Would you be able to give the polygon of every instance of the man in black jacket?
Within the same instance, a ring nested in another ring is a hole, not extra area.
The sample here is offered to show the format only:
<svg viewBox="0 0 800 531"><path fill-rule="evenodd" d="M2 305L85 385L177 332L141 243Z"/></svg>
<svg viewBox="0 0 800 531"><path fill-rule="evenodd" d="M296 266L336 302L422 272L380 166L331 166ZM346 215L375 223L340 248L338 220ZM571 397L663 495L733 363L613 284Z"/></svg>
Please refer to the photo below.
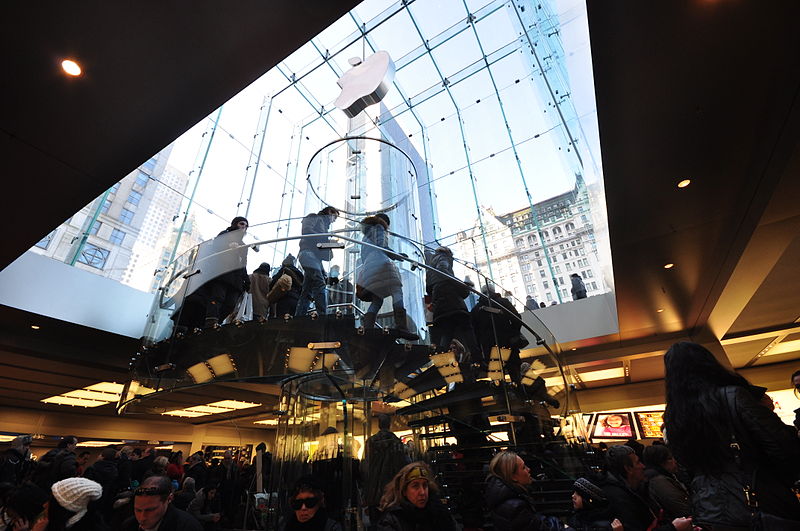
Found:
<svg viewBox="0 0 800 531"><path fill-rule="evenodd" d="M24 480L31 462L30 457L30 448L32 440L30 435L22 435L15 438L11 443L11 447L6 450L0 458L0 483L9 483L15 485L21 484Z"/></svg>
<svg viewBox="0 0 800 531"><path fill-rule="evenodd" d="M474 362L480 353L464 299L470 294L470 289L464 284L454 279L452 251L446 247L439 247L428 259L428 264L437 271L427 270L426 275L426 292L429 298L433 315L431 330L431 342L436 345L439 351L449 350L452 339L458 340L465 348ZM467 359L458 361L471 361Z"/></svg>
<svg viewBox="0 0 800 531"><path fill-rule="evenodd" d="M205 464L202 451L199 451L189 457L188 461L189 465L186 470L185 477L192 477L195 481L195 488L198 490L205 487L208 476L208 470Z"/></svg>
<svg viewBox="0 0 800 531"><path fill-rule="evenodd" d="M494 287L488 283L482 290L483 294L477 304L469 314L480 346L484 363L488 364L492 349L495 345L512 350L506 365L506 372L511 375L513 382L520 383L520 364L519 349L527 344L520 334L521 328L521 317L511 301L495 292Z"/></svg>
<svg viewBox="0 0 800 531"><path fill-rule="evenodd" d="M107 522L111 521L112 511L112 506L117 492L119 471L118 473L118 464L116 460L117 451L113 447L109 447L102 450L99 460L87 468L84 473L84 477L92 480L98 483L102 486L102 496L97 502L100 511Z"/></svg>
<svg viewBox="0 0 800 531"><path fill-rule="evenodd" d="M78 440L76 436L64 436L59 442L57 448L48 451L37 463L37 467L34 472L34 482L49 493L49 491L53 483L77 475L77 460L75 452Z"/></svg>
<svg viewBox="0 0 800 531"><path fill-rule="evenodd" d="M333 251L329 248L319 248L318 244L332 243L329 238L322 236L305 238L300 240L298 260L303 269L303 283L299 301L294 316L303 316L307 314L311 301L314 300L316 312L320 315L325 315L327 308L327 298L325 278L322 262L331 260ZM339 212L336 208L328 206L316 214L309 214L302 219L302 235L319 234L327 233L332 223L338 217Z"/></svg>
<svg viewBox="0 0 800 531"><path fill-rule="evenodd" d="M607 473L602 486L603 491L609 501L611 517L618 518L626 531L644 531L652 529L659 531L691 531L693 527L691 517L682 517L676 518L669 522L659 525L658 518L644 497L638 493L645 480L644 466L631 448L623 445L610 447L606 454Z"/></svg>

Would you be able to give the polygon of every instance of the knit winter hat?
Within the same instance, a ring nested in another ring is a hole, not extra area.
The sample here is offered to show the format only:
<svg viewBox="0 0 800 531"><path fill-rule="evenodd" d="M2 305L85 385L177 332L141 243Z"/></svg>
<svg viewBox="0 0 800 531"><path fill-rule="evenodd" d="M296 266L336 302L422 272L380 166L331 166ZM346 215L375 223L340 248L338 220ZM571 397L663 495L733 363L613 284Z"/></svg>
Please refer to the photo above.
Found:
<svg viewBox="0 0 800 531"><path fill-rule="evenodd" d="M602 490L585 478L579 478L574 482L573 487L578 494L583 498L585 504L590 504L594 501L605 502L606 498Z"/></svg>
<svg viewBox="0 0 800 531"><path fill-rule="evenodd" d="M283 267L284 266L293 266L295 263L295 258L292 254L288 254L282 262Z"/></svg>
<svg viewBox="0 0 800 531"><path fill-rule="evenodd" d="M52 485L52 493L57 502L66 510L76 513L67 522L67 528L80 521L87 512L88 504L92 501L98 500L102 494L102 486L97 482L81 477L72 477L57 482Z"/></svg>

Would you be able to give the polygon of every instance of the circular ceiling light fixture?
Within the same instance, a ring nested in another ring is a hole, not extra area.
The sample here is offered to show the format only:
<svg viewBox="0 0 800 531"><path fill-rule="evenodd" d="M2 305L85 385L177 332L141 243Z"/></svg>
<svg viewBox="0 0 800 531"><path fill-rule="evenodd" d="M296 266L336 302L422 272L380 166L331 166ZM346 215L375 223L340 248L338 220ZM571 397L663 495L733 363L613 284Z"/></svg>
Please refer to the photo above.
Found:
<svg viewBox="0 0 800 531"><path fill-rule="evenodd" d="M663 308L659 308L655 311L657 311L657 313L661 313L665 310Z"/></svg>
<svg viewBox="0 0 800 531"><path fill-rule="evenodd" d="M670 269L674 267L674 264L672 263L668 263L663 266L665 270L666 269Z"/></svg>
<svg viewBox="0 0 800 531"><path fill-rule="evenodd" d="M82 74L82 70L79 64L75 61L68 59L62 60L61 66L65 73L71 76L79 76Z"/></svg>
<svg viewBox="0 0 800 531"><path fill-rule="evenodd" d="M31 329L35 330L39 330L40 328L40 326L36 325L31 325Z"/></svg>
<svg viewBox="0 0 800 531"><path fill-rule="evenodd" d="M678 188L684 188L688 186L691 182L691 180L689 179L683 179L685 180L681 180L677 185Z"/></svg>

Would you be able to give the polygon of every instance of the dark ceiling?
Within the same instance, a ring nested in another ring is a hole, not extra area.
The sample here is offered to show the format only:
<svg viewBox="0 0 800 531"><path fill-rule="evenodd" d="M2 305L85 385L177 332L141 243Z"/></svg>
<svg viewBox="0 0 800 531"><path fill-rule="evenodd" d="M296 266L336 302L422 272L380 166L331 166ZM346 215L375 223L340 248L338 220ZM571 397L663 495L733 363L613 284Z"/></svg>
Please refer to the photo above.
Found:
<svg viewBox="0 0 800 531"><path fill-rule="evenodd" d="M800 3L788 0L768 3L729 1L612 2L588 0L588 13L620 329L620 333L591 348L590 356L614 358L621 349L633 355L662 351L669 339L699 334L732 288L730 280L748 252L759 245L776 247L765 230L779 222L791 230L800 220L798 160L800 131L800 31ZM9 222L0 255L2 269L52 229L355 5L352 0L342 2L273 0L266 2L129 3L87 2L13 5L0 22L4 60L3 111L0 117L0 145L8 187L1 204ZM61 384L124 375L124 365L134 348L130 340L66 325L33 337L28 330L33 315L0 307L0 319L7 323L2 341L4 377L0 382L0 405L20 406L50 390L62 374ZM735 332L745 335L753 328L790 326L799 317L796 230L759 277L750 279L751 293L739 296ZM81 79L66 79L57 66L64 55L81 58L86 73ZM32 373L43 358L58 358L45 378ZM738 342L736 359L745 360L765 342L757 340L748 354ZM95 341L109 341L106 349L79 350ZM659 373L653 362L636 361L654 375ZM681 191L675 184L686 177L693 182ZM77 334L64 351L64 334ZM77 375L67 360L83 367Z"/></svg>

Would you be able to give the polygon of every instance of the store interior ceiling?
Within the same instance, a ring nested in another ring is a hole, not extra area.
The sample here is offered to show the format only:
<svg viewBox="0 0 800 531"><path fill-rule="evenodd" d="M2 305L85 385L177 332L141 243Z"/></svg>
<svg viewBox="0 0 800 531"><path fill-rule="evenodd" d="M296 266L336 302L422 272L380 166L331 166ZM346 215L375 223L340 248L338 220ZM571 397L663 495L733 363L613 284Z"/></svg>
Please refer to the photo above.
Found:
<svg viewBox="0 0 800 531"><path fill-rule="evenodd" d="M620 380L584 383L588 387L658 380L663 377L662 353L673 341L686 339L719 346L734 368L782 363L788 379L800 352L800 139L800 35L793 26L800 16L800 5L787 1L765 7L749 2L612 3L588 0L587 9L620 333L562 345L568 363L594 370L622 365L629 369ZM33 6L19 5L0 23L6 70L0 136L8 186L1 203L9 221L0 255L2 269L75 212L353 7L357 2L296 2L277 0L266 5L234 4L221 11L213 2L201 2L188 12L171 5L112 5L100 2L52 6L46 14ZM100 381L123 381L137 341L4 306L0 310L0 406L58 412L64 407L41 403L39 399ZM56 58L66 50L82 58L91 75L79 90L58 72ZM213 395L228 398L253 394L234 386L214 386ZM187 390L170 397L178 405L197 405L197 391ZM274 406L275 389L264 391L262 415ZM111 405L84 410L89 414L115 415ZM686 177L693 182L683 190L675 185Z"/></svg>

